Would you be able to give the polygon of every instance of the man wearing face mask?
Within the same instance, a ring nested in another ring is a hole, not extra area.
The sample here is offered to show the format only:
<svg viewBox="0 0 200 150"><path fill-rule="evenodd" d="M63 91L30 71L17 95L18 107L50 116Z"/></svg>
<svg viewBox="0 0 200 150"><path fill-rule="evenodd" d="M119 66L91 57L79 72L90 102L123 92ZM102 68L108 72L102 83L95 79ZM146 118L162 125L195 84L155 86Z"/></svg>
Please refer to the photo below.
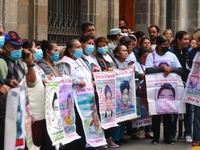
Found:
<svg viewBox="0 0 200 150"><path fill-rule="evenodd" d="M0 60L1 65L0 67L0 71L2 75L3 79L16 79L16 80L18 83L15 84L18 84L23 78L25 74L24 68L24 64L22 63L20 59L22 55L22 50L21 50L23 42L19 35L14 31L9 31L4 34L5 40L5 42L2 48L2 53L0 56L1 57Z"/></svg>
<svg viewBox="0 0 200 150"><path fill-rule="evenodd" d="M4 34L4 41L5 41L2 47L2 52L0 55L0 73L4 82L1 87L2 88L3 87L4 91L5 89L7 90L3 93L2 93L5 97L6 100L6 95L10 88L14 88L18 86L18 85L24 77L25 75L25 68L24 64L21 60L22 53L21 46L23 43L23 42L19 35L14 31L9 31ZM0 124L0 128L4 130L4 126L5 114L4 112L4 115L1 115ZM2 114L2 110L5 112L5 105L1 105L0 108ZM32 61L29 61L27 58L27 66L32 65ZM4 87L3 86L5 86L4 83L8 85L9 86ZM0 136L2 137L2 133L0 133L1 134ZM1 137L0 139L3 140ZM2 103L2 98L1 101Z"/></svg>

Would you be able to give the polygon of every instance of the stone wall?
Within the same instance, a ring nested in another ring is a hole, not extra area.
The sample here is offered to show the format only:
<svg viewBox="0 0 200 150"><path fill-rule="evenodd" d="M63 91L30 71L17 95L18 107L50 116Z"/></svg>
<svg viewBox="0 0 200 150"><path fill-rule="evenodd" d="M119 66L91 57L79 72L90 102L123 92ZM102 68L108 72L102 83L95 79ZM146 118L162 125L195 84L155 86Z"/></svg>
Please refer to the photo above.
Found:
<svg viewBox="0 0 200 150"><path fill-rule="evenodd" d="M2 5L2 0L0 0L1 7L3 10L0 16L0 20L4 26L4 30L6 31L13 30L19 33L22 38L29 38L41 40L42 39L47 39L47 23L48 12L47 14L48 8L48 0L4 0L4 2Z"/></svg>
<svg viewBox="0 0 200 150"><path fill-rule="evenodd" d="M118 27L119 17L119 1L117 0L81 0L80 26L83 21L90 21L94 23L96 28L96 35L97 37L102 36L107 36L108 32L111 28Z"/></svg>

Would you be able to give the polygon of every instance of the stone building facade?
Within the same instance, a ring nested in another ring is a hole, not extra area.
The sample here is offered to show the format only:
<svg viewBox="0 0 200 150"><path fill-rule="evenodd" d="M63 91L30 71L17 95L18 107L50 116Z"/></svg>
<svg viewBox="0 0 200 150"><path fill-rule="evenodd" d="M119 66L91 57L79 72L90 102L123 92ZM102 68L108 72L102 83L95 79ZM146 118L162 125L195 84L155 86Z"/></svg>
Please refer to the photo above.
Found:
<svg viewBox="0 0 200 150"><path fill-rule="evenodd" d="M157 24L161 28L161 32L167 28L171 28L174 33L179 30L185 30L192 33L195 28L199 27L200 23L200 0L194 0L191 1L187 0L76 0L77 4L75 9L74 7L76 5L69 5L73 7L69 9L71 10L78 9L78 21L76 22L78 31L75 36L78 36L80 32L80 26L83 21L89 21L94 22L97 30L97 36L106 36L110 28L118 27L118 22L122 13L122 9L119 10L121 2L125 2L129 9L123 8L127 11L132 12L129 16L124 16L124 18L131 18L132 15L134 19L130 20L129 24L130 24L129 28L133 30L133 31L140 30L144 31L147 35L147 29L149 25L153 24ZM41 40L46 39L50 36L49 23L50 25L49 12L49 3L53 1L57 3L61 2L61 7L65 0L0 0L0 22L3 24L6 31L10 30L14 30L18 32L24 38L29 38ZM68 0L69 4L75 1L73 0ZM59 33L55 34L59 36L61 34L65 36L65 34ZM58 24L62 24L62 22L58 20ZM63 10L57 9L58 12ZM66 6L64 9L68 9Z"/></svg>

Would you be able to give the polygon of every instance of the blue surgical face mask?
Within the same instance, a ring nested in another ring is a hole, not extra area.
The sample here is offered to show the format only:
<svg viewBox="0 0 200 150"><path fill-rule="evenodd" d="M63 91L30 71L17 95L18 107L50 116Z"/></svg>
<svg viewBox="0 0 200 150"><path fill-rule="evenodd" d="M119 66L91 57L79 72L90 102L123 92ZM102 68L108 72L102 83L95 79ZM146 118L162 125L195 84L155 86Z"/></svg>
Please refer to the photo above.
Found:
<svg viewBox="0 0 200 150"><path fill-rule="evenodd" d="M10 56L8 56L10 59L14 61L20 59L22 56L22 50L13 50L11 51L10 52Z"/></svg>
<svg viewBox="0 0 200 150"><path fill-rule="evenodd" d="M59 52L54 52L53 56L50 56L51 63L52 62L57 61L58 60L60 56L59 57Z"/></svg>
<svg viewBox="0 0 200 150"><path fill-rule="evenodd" d="M108 49L107 47L98 47L97 51L101 54L103 55L107 53Z"/></svg>
<svg viewBox="0 0 200 150"><path fill-rule="evenodd" d="M94 45L86 45L85 51L88 55L92 53L94 50Z"/></svg>
<svg viewBox="0 0 200 150"><path fill-rule="evenodd" d="M4 36L0 36L0 47L1 49L4 44L5 42L5 37Z"/></svg>
<svg viewBox="0 0 200 150"><path fill-rule="evenodd" d="M43 57L43 53L42 49L35 49L35 53L33 55L35 60L38 61L42 59Z"/></svg>
<svg viewBox="0 0 200 150"><path fill-rule="evenodd" d="M76 59L80 58L81 56L82 58L83 50L81 49L75 49L75 50L74 54L73 54Z"/></svg>

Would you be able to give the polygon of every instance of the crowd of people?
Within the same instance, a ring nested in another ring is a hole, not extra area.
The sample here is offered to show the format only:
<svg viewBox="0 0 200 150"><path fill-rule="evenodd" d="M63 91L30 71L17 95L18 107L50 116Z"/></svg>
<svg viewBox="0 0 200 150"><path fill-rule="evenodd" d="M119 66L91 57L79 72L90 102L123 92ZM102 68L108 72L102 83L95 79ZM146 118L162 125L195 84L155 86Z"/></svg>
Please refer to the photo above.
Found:
<svg viewBox="0 0 200 150"><path fill-rule="evenodd" d="M110 29L107 37L104 36L96 37L96 32L95 25L90 22L83 22L81 28L81 34L80 38L67 41L65 49L59 50L56 42L47 40L37 41L33 39L23 39L14 31L4 32L2 24L0 27L0 46L1 50L0 57L0 132L0 150L3 150L5 126L6 99L8 91L18 86L25 76L26 77L29 97L31 108L33 121L32 126L33 140L34 144L44 150L48 150L55 149L51 141L47 132L45 117L45 109L44 96L45 86L44 82L48 80L53 80L57 77L66 75L72 77L72 88L83 87L91 83L95 90L95 81L93 76L93 72L112 71L115 69L124 69L132 67L135 68L136 88L139 88L145 81L145 74L162 73L165 78L172 72L180 75L184 83L186 83L193 61L195 54L199 51L200 43L200 29L195 30L193 36L190 37L188 32L184 31L178 31L174 38L171 30L167 29L162 33L157 25L152 25L148 27L148 36L142 31L136 31L131 34L124 20L120 20L118 28ZM160 137L160 127L161 119L163 119L164 131L164 142L168 144L173 144L177 139L177 124L178 114L161 114L152 116L152 125L145 126L145 138L152 139L151 144L158 144ZM120 122L118 127L115 127L104 130L107 145L104 145L100 148L118 148L121 144L129 142L124 137L125 133L133 139L140 139L139 133L137 128L133 128L131 120L130 121ZM193 146L200 146L200 107L186 104L186 112L184 115L184 134L185 142L191 142ZM60 149L85 149L86 141L80 116L75 105L76 129L81 138L65 145L59 145ZM165 86L171 91L171 98L175 99L172 88L169 85L163 85L163 88L159 92L158 100L162 98L162 91ZM97 110L92 114L97 121L98 115L98 98L96 97ZM112 93L105 92L105 97L106 105L109 105L109 97ZM56 103L57 97L56 92L53 98L55 102L52 107L57 110L58 104ZM141 99L147 103L147 95L136 95ZM106 117L114 114L109 108ZM97 130L95 126L90 129L93 133ZM37 94L30 88L37 87ZM157 64L161 60L165 60L165 64ZM124 92L123 86L119 89ZM193 115L194 109L194 120L192 125ZM68 116L68 123L70 120L70 116ZM37 101L37 104L33 103Z"/></svg>

